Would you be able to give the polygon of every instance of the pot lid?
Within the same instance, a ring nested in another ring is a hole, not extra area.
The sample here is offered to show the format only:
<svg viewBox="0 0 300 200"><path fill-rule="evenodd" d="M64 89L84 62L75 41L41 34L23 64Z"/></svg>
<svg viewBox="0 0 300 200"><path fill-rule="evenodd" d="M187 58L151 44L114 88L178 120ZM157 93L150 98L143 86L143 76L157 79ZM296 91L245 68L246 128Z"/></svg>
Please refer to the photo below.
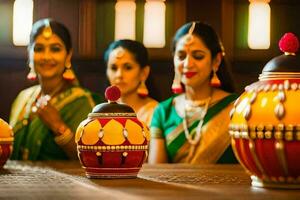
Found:
<svg viewBox="0 0 300 200"><path fill-rule="evenodd" d="M107 114L111 113L113 115L118 115L118 113L125 113L133 115L135 115L135 113L133 109L129 106L126 104L117 103L117 101L120 97L121 96L121 92L119 88L116 86L111 86L105 89L105 97L108 101L109 102L99 104L94 107L92 111L92 113L99 113L97 114L103 113Z"/></svg>
<svg viewBox="0 0 300 200"><path fill-rule="evenodd" d="M300 55L295 53L298 51L299 46L299 42L297 37L292 33L287 33L280 39L279 43L279 47L283 54L272 59L265 65L262 72L300 72Z"/></svg>

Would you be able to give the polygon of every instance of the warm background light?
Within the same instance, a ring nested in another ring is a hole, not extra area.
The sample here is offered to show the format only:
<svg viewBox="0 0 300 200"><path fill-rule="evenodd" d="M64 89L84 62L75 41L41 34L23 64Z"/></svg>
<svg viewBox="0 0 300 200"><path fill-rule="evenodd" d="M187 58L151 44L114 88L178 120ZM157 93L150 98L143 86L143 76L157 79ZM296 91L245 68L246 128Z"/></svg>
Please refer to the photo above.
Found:
<svg viewBox="0 0 300 200"><path fill-rule="evenodd" d="M135 33L136 9L136 5L134 0L118 0L115 6L115 40L122 39L130 39L135 40L136 37Z"/></svg>
<svg viewBox="0 0 300 200"><path fill-rule="evenodd" d="M270 20L271 10L269 4L270 0L250 0L249 11L249 17L248 38L248 44L249 48L254 49L268 49L270 46Z"/></svg>
<svg viewBox="0 0 300 200"><path fill-rule="evenodd" d="M165 46L165 18L166 6L164 2L164 0L149 0L145 3L144 22L144 31L143 42L146 47L153 48L161 48Z"/></svg>
<svg viewBox="0 0 300 200"><path fill-rule="evenodd" d="M24 46L28 45L29 41L30 33L32 27L33 19L33 1L31 0L15 0L13 10L13 44L17 46Z"/></svg>

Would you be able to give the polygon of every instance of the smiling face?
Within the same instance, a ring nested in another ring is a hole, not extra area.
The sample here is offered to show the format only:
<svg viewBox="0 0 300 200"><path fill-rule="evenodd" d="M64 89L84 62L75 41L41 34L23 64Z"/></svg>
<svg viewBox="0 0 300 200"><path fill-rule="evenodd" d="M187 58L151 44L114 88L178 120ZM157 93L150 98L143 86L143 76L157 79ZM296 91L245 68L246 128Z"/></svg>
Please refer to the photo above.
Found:
<svg viewBox="0 0 300 200"><path fill-rule="evenodd" d="M220 62L217 55L215 59L212 59L211 53L204 43L200 38L195 35L192 35L192 41L187 41L187 35L179 39L176 45L174 57L174 63L175 69L181 76L181 81L184 85L192 87L196 87L209 86L210 82L210 78L213 68L218 68Z"/></svg>
<svg viewBox="0 0 300 200"><path fill-rule="evenodd" d="M45 79L62 78L62 75L65 69L65 64L70 61L72 52L68 53L63 42L56 34L52 34L48 39L41 34L36 37L35 41L31 47L29 53L30 57L33 61L35 71L41 79Z"/></svg>
<svg viewBox="0 0 300 200"><path fill-rule="evenodd" d="M122 96L127 95L132 93L136 93L138 87L141 81L145 81L148 75L147 72L147 67L141 68L141 67L137 62L135 59L133 54L127 50L121 47L117 47L116 49L112 50L109 56L107 64L107 69L106 73L108 78L111 85L115 85L118 86L121 91Z"/></svg>

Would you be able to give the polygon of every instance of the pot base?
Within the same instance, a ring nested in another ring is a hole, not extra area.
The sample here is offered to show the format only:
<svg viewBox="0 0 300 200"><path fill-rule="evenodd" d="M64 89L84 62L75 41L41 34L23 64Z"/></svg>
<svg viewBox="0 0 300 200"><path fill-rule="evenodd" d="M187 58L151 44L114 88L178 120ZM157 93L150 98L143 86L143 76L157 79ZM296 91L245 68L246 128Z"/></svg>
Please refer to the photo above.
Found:
<svg viewBox="0 0 300 200"><path fill-rule="evenodd" d="M300 183L298 180L296 183L284 182L269 181L265 181L261 179L256 176L252 175L254 176L251 176L252 183L251 183L253 187L269 188L286 189L300 189Z"/></svg>
<svg viewBox="0 0 300 200"><path fill-rule="evenodd" d="M136 178L140 168L95 168L85 167L86 175L89 178L93 178L108 179L112 179L129 178Z"/></svg>

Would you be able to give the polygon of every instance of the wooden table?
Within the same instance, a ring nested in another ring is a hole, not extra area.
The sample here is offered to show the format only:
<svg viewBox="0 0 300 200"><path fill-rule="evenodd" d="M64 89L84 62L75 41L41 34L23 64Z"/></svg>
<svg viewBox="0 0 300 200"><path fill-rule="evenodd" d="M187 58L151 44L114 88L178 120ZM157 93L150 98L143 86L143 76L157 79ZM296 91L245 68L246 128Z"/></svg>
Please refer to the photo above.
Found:
<svg viewBox="0 0 300 200"><path fill-rule="evenodd" d="M275 200L300 199L300 190L277 190L251 187L249 177L239 165L199 165L171 164L151 165L145 164L136 179L89 179L85 177L85 173L78 162L63 161L41 162L35 162L9 161L0 172L0 199L98 199L102 200L119 199L123 200L132 199L175 199L212 199L216 200L221 199L247 199L256 200L260 199L264 200L269 199Z"/></svg>

